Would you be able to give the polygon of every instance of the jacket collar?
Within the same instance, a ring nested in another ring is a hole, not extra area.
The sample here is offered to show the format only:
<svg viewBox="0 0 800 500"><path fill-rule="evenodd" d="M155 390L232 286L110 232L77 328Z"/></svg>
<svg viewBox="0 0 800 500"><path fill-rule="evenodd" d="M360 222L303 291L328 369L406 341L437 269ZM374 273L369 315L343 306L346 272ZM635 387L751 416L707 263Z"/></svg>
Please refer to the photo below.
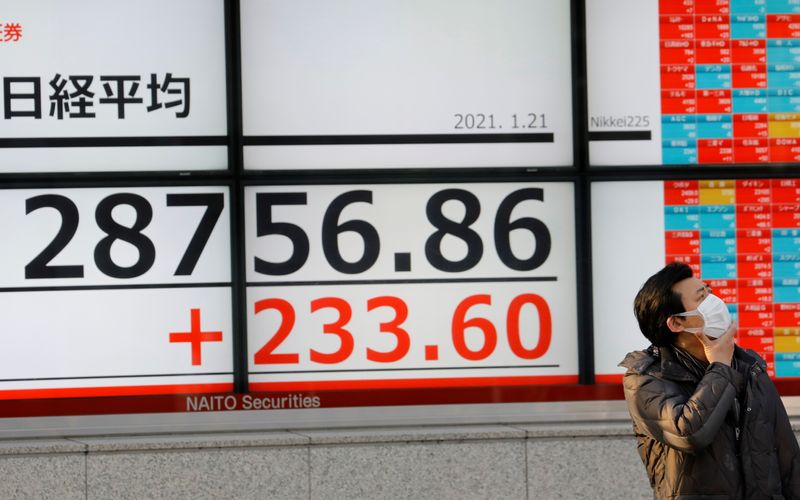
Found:
<svg viewBox="0 0 800 500"><path fill-rule="evenodd" d="M676 360L671 346L666 346L660 348L652 345L643 351L636 351L629 353L619 365L641 375L655 366L657 370L661 372L661 376L674 380L681 381L696 381L696 378Z"/></svg>
<svg viewBox="0 0 800 500"><path fill-rule="evenodd" d="M660 347L652 346L643 351L636 351L628 353L619 366L626 368L638 374L643 374L653 365L657 363L663 377L678 381L685 381L698 382L697 378L688 371L676 358L672 346ZM735 346L734 351L734 357L747 368L757 367L763 372L767 373L767 366L765 361L753 351Z"/></svg>

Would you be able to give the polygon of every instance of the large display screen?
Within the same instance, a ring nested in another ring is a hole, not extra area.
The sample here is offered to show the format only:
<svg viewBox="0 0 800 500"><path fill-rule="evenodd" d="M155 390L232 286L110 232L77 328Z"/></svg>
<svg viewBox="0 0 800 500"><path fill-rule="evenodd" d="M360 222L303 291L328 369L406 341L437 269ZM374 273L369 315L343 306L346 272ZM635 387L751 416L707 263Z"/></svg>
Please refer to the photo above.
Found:
<svg viewBox="0 0 800 500"><path fill-rule="evenodd" d="M588 0L586 16L590 159L591 165L717 165L795 163L800 161L800 5L793 0Z"/></svg>
<svg viewBox="0 0 800 500"><path fill-rule="evenodd" d="M571 166L573 162L571 11L569 1L535 0L468 0L372 2L368 0L322 1L241 0L242 112L245 168L259 170L467 167L530 167Z"/></svg>
<svg viewBox="0 0 800 500"><path fill-rule="evenodd" d="M248 351L250 390L324 390L527 385L577 383L577 325L573 187L571 183L517 183L447 184L250 186L245 189Z"/></svg>
<svg viewBox="0 0 800 500"><path fill-rule="evenodd" d="M123 7L100 0L65 2L54 0L5 0L0 18L1 83L2 115L0 119L0 173L227 170L228 166L225 11L223 0L143 0Z"/></svg>
<svg viewBox="0 0 800 500"><path fill-rule="evenodd" d="M11 400L233 391L233 351L229 189L223 186L163 186L155 187L54 188L42 189L0 189L0 232L6 238L0 248L0 368L0 401Z"/></svg>
<svg viewBox="0 0 800 500"><path fill-rule="evenodd" d="M616 365L627 351L644 348L647 344L634 319L632 305L635 294L647 278L670 261L684 262L724 300L738 325L737 345L755 351L767 361L770 375L779 379L800 377L800 185L800 179L722 179L595 183L592 187L594 295L596 349L595 360L600 380L615 380L615 374L623 372Z"/></svg>

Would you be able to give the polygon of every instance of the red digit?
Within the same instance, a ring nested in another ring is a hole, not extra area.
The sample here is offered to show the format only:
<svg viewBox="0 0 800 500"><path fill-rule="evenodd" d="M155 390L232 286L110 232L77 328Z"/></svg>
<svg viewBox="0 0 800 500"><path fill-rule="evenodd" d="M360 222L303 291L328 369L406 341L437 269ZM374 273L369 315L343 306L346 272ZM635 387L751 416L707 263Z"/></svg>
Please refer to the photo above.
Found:
<svg viewBox="0 0 800 500"><path fill-rule="evenodd" d="M457 307L452 320L452 337L454 346L459 355L466 359L474 361L485 359L493 353L497 343L497 333L493 324L487 318L473 318L469 320L465 320L465 316L469 308L477 304L484 304L491 305L491 296L487 294L469 296L461 302ZM466 343L465 336L465 330L470 327L474 327L480 329L484 336L484 342L483 347L476 351L470 350Z"/></svg>
<svg viewBox="0 0 800 500"><path fill-rule="evenodd" d="M387 352L382 352L367 348L367 359L371 361L388 363L397 361L403 358L408 352L410 348L410 337L407 331L399 327L407 319L408 313L408 308L404 301L399 298L391 296L382 296L369 299L367 303L368 311L381 307L391 307L395 312L394 320L380 324L380 331L392 334L396 337L397 343L394 350Z"/></svg>
<svg viewBox="0 0 800 500"><path fill-rule="evenodd" d="M331 308L336 310L339 314L338 320L333 323L325 324L323 328L323 332L338 336L340 340L340 348L336 351L332 353L324 353L310 349L310 360L319 363L334 364L344 361L352 354L354 347L354 341L351 333L343 328L349 321L352 315L352 311L349 304L344 299L333 297L327 297L314 300L311 303L311 313L315 312L320 309Z"/></svg>
<svg viewBox="0 0 800 500"><path fill-rule="evenodd" d="M255 314L267 309L276 309L281 315L282 320L280 326L274 336L259 350L255 353L254 360L255 364L277 364L286 363L295 364L299 363L299 355L296 353L285 353L277 354L273 352L289 335L295 323L295 312L290 303L286 300L275 298L261 300L255 303Z"/></svg>
<svg viewBox="0 0 800 500"><path fill-rule="evenodd" d="M507 315L507 332L510 347L513 353L522 359L531 360L536 359L544 355L549 348L552 334L552 323L551 316L548 304L541 296L534 294L523 294L513 299L509 307ZM519 326L521 309L525 304L531 304L535 306L537 310L539 318L539 332L538 341L535 347L529 350L522 345Z"/></svg>

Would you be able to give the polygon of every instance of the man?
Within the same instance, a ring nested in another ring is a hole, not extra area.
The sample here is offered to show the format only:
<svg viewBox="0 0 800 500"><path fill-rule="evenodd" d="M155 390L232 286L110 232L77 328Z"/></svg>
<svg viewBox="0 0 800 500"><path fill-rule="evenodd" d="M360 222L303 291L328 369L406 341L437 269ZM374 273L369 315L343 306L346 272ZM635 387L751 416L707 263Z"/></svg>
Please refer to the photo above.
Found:
<svg viewBox="0 0 800 500"><path fill-rule="evenodd" d="M691 269L684 264L672 263L648 279L635 298L634 311L642 332L652 344L647 350L629 353L620 365L628 369L624 379L624 391L638 443L638 450L646 468L656 498L695 498L800 499L800 450L779 395L767 374L765 362L752 351L742 349L734 344L735 327L724 305L701 280L693 277Z"/></svg>

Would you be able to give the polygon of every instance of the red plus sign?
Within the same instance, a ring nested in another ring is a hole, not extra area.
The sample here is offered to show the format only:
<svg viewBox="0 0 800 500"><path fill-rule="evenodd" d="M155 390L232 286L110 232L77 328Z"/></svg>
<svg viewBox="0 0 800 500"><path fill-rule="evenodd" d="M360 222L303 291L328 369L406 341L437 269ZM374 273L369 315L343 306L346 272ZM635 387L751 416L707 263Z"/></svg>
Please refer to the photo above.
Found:
<svg viewBox="0 0 800 500"><path fill-rule="evenodd" d="M192 357L192 365L201 365L201 343L208 341L215 342L222 341L222 331L208 332L201 331L200 322L200 309L191 309L191 332L170 332L170 343L174 343L187 342L191 343Z"/></svg>

